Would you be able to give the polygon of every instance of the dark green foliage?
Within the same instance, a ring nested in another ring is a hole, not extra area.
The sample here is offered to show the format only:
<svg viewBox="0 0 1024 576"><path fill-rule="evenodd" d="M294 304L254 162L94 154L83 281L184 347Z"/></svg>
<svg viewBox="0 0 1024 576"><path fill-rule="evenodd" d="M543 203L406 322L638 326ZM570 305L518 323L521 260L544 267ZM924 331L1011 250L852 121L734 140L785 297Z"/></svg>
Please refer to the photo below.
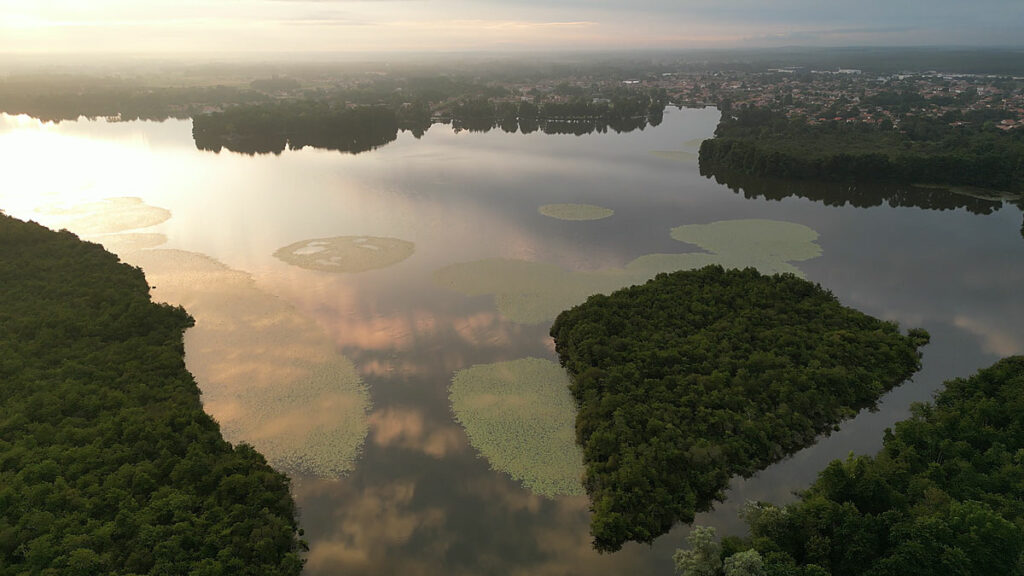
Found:
<svg viewBox="0 0 1024 576"><path fill-rule="evenodd" d="M559 315L551 330L561 360L573 379L572 391L578 402L577 438L584 450L586 469L585 487L591 497L594 544L600 550L616 550L626 541L650 542L680 521L691 522L695 512L709 509L712 501L720 498L732 474L749 475L803 447L861 408L872 406L881 395L910 376L920 366L917 348L927 342L927 333L918 329L903 337L894 323L883 322L845 307L821 287L791 275L763 276L753 269L727 271L714 265L700 270L661 274L647 284L589 298L585 303Z"/></svg>
<svg viewBox="0 0 1024 576"><path fill-rule="evenodd" d="M117 574L219 574L294 575L302 571L295 513L287 478L271 469L260 454L244 444L234 448L222 439L217 424L201 410L198 388L183 363L182 331L193 322L183 309L151 303L143 272L121 263L98 245L82 242L67 231L57 233L0 215L0 575Z"/></svg>
<svg viewBox="0 0 1024 576"><path fill-rule="evenodd" d="M726 113L716 131L716 138L703 141L700 151L701 173L709 176L729 170L752 175L831 181L889 181L973 186L1018 192L1024 191L1024 130L1001 131L979 117L973 124L953 126L941 119L908 116L903 119L898 130L876 128L863 123L828 122L812 125L767 109L745 109L732 114Z"/></svg>
<svg viewBox="0 0 1024 576"><path fill-rule="evenodd" d="M831 463L798 502L781 509L765 504L751 510L748 517L752 536L743 547L756 549L765 559L765 574L796 576L816 573L831 576L904 576L990 575L1011 576L1024 574L1024 391L1024 357L1010 357L968 379L951 380L931 404L915 405L911 417L885 433L884 447L876 457L856 456Z"/></svg>
<svg viewBox="0 0 1024 576"><path fill-rule="evenodd" d="M232 151L252 154L261 153L280 153L287 148L300 149L307 146L352 153L364 152L396 140L399 124L395 111L383 106L365 106L350 108L321 101L305 100L301 101L266 103L232 107L220 112L198 115L193 118L193 135L198 149L220 151L222 147Z"/></svg>
<svg viewBox="0 0 1024 576"><path fill-rule="evenodd" d="M266 101L267 96L255 91L224 85L206 86L158 87L144 86L132 81L118 78L63 75L33 76L0 78L0 111L10 114L27 114L45 121L77 120L81 115L89 118L112 117L124 120L163 120L170 118L186 119L208 106L219 106Z"/></svg>

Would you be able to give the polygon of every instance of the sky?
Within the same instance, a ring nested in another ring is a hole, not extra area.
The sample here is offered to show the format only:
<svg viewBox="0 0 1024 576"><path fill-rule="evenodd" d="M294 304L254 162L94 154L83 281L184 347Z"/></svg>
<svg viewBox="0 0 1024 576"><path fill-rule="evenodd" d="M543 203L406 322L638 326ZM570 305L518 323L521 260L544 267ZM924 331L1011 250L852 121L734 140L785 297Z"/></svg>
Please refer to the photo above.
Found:
<svg viewBox="0 0 1024 576"><path fill-rule="evenodd" d="M441 0L0 0L0 53L81 53L393 52L507 51L738 48L778 46L910 46L935 45L1024 47L1024 0Z"/></svg>

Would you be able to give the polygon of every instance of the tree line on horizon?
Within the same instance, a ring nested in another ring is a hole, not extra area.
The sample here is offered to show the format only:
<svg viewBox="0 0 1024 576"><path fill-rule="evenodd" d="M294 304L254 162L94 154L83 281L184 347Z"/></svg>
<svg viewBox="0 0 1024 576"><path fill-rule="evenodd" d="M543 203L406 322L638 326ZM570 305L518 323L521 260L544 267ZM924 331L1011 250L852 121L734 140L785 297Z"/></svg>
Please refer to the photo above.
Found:
<svg viewBox="0 0 1024 576"><path fill-rule="evenodd" d="M941 118L905 117L897 127L835 121L811 124L800 118L787 118L783 112L766 108L746 108L724 112L713 138L702 141L699 158L702 175L714 175L730 171L749 175L808 180L847 182L889 182L968 186L1019 193L1024 192L1024 130L1000 130L990 121L953 125Z"/></svg>

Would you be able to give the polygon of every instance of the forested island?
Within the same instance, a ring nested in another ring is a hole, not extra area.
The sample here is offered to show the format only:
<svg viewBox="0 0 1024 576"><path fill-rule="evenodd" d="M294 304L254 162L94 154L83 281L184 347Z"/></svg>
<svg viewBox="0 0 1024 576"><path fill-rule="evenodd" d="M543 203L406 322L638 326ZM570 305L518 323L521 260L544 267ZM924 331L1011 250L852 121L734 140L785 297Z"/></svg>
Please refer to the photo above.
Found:
<svg viewBox="0 0 1024 576"><path fill-rule="evenodd" d="M992 122L964 121L954 125L943 119L915 117L905 118L897 129L886 123L874 125L836 120L813 124L768 108L747 108L725 112L713 138L703 141L700 150L700 168L703 175L712 176L723 171L733 171L751 175L829 181L866 182L890 182L969 186L1020 193L1024 191L1024 130L998 130Z"/></svg>
<svg viewBox="0 0 1024 576"><path fill-rule="evenodd" d="M873 406L880 396L909 377L920 367L919 347L928 341L928 333L917 328L902 336L894 323L881 321L841 305L829 291L789 274L765 276L753 269L731 270L710 266L699 270L661 274L646 284L595 297L559 315L551 329L559 358L572 379L571 390L579 406L576 422L577 442L583 447L586 470L584 486L591 499L593 544L599 551L616 551L627 541L650 542L679 522L691 522L695 512L709 509L713 501L721 499L732 475L748 476L806 445L861 409Z"/></svg>
<svg viewBox="0 0 1024 576"><path fill-rule="evenodd" d="M0 418L0 575L41 574L97 575L101 574L296 575L302 570L302 544L287 478L269 467L261 455L247 445L231 446L221 436L218 425L202 410L197 385L184 366L182 333L193 321L183 309L153 303L142 271L124 264L97 244L83 242L68 231L56 232L0 214Z"/></svg>
<svg viewBox="0 0 1024 576"><path fill-rule="evenodd" d="M1024 552L1024 415L1024 357L1008 357L966 379L949 380L931 403L913 405L911 417L885 432L883 449L875 456L855 456L831 462L797 502L783 507L762 503L749 506L744 514L751 531L748 538L728 537L717 543L712 530L698 527L690 536L691 550L676 553L676 564L681 576L747 574L778 576L866 576L1018 575L1022 573L1021 557Z"/></svg>

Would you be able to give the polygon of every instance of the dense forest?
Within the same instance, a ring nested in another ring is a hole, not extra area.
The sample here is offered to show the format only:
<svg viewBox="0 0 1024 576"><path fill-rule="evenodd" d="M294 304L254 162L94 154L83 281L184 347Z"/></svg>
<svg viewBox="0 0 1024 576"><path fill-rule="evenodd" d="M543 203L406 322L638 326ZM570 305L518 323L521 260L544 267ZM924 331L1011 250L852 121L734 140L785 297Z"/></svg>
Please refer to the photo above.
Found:
<svg viewBox="0 0 1024 576"><path fill-rule="evenodd" d="M609 93L604 97L595 97L580 89L574 90L567 86L561 89L558 100L537 103L530 99L515 101L504 100L494 101L484 98L461 101L440 111L440 118L451 121L456 129L483 131L499 128L506 132L532 133L538 130L548 134L586 134L596 132L627 132L644 128L649 124L653 126L660 125L668 100L665 90L620 88Z"/></svg>
<svg viewBox="0 0 1024 576"><path fill-rule="evenodd" d="M198 149L219 151L223 148L248 154L265 153L280 153L287 148L300 149L307 146L352 153L368 151L395 140L399 129L397 116L394 111L384 107L337 108L323 102L297 101L231 107L222 112L197 115L193 121L193 136Z"/></svg>
<svg viewBox="0 0 1024 576"><path fill-rule="evenodd" d="M295 575L302 570L302 547L287 478L271 469L260 454L244 444L233 447L222 438L217 424L202 410L198 387L184 366L182 332L193 322L183 309L152 303L144 275L95 244L83 242L67 231L56 232L0 214L0 407L0 575L106 575L110 574Z"/></svg>
<svg viewBox="0 0 1024 576"><path fill-rule="evenodd" d="M551 330L560 359L572 378L571 390L578 403L577 440L583 448L586 470L584 485L591 499L591 530L597 550L616 551L625 541L650 542L680 521L687 522L722 496L732 474L748 476L804 446L862 408L871 407L883 393L904 381L920 367L919 347L929 340L924 330L911 330L909 336L902 336L894 323L884 322L841 305L832 294L817 285L790 275L765 276L752 269L727 271L718 266L660 275L646 284L591 298L558 316Z"/></svg>
<svg viewBox="0 0 1024 576"><path fill-rule="evenodd" d="M883 448L876 457L856 456L831 462L797 502L781 508L763 503L749 506L744 515L750 527L750 538L727 538L718 544L705 528L691 540L692 550L677 553L676 560L683 576L730 575L724 564L749 566L747 573L768 576L873 576L1024 575L1024 395L1024 357L1009 357L967 379L950 380L932 403L914 405L911 417L885 432Z"/></svg>
<svg viewBox="0 0 1024 576"><path fill-rule="evenodd" d="M306 146L352 153L368 151L395 140L399 130L408 130L418 137L428 130L433 121L430 105L423 103L407 103L394 107L383 105L365 105L351 106L319 100L292 100L235 105L218 112L198 114L193 118L193 136L198 149L214 151L228 150L250 154L280 153L286 149L300 149ZM461 101L447 108L439 120L452 123L454 129L483 132L499 128L506 132L561 134L580 135L611 130L617 132L636 130L661 123L665 102L643 94L635 97L623 96L618 100L593 102L580 98L564 103L535 104L531 102L495 102L484 98Z"/></svg>
<svg viewBox="0 0 1024 576"><path fill-rule="evenodd" d="M120 78L67 75L34 76L0 78L0 112L14 115L26 114L44 121L76 120L80 117L95 118L115 118L121 120L164 120L170 118L186 119L210 106L249 104L268 100L267 95L255 90L248 90L233 86L215 85L171 86L151 87Z"/></svg>
<svg viewBox="0 0 1024 576"><path fill-rule="evenodd" d="M898 127L834 121L812 125L800 119L788 119L783 112L758 107L725 112L713 138L703 141L700 151L700 168L703 175L710 176L727 170L751 175L814 180L863 182L884 181L962 185L1024 193L1024 130L1001 131L989 121L951 123L952 119L907 116Z"/></svg>

